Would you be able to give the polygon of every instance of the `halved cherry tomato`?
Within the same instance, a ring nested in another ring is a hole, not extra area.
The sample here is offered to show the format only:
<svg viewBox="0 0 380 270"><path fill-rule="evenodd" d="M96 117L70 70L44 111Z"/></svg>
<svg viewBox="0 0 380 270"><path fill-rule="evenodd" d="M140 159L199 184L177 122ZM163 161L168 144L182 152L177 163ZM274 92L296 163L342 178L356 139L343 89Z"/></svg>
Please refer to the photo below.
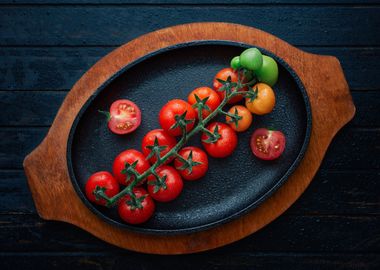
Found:
<svg viewBox="0 0 380 270"><path fill-rule="evenodd" d="M203 109L202 111L202 115L203 119L205 118L220 105L221 101L221 100L217 92L208 87L200 87L195 89L189 94L188 99L189 104L194 105L197 101L195 95L199 97L202 100L206 98L208 98L205 104L209 107L211 111L210 111ZM198 109L195 109L196 112L198 117Z"/></svg>
<svg viewBox="0 0 380 270"><path fill-rule="evenodd" d="M180 150L178 154L183 158L187 160L191 152L191 160L194 162L200 163L191 168L191 173L189 169L190 168L188 168L181 170L179 169L185 164L177 158L175 159L174 163L175 167L179 172L184 179L189 180L196 180L203 177L206 173L208 169L208 158L206 153L201 149L197 147L193 147L189 146L190 147L185 147Z"/></svg>
<svg viewBox="0 0 380 270"><path fill-rule="evenodd" d="M179 196L183 188L183 182L181 177L177 170L170 166L164 165L156 169L156 173L157 173L159 177L163 179L164 185L160 187L158 181L154 175L150 175L147 180L148 186L148 191L151 197L156 200L162 202L168 202L173 200Z"/></svg>
<svg viewBox="0 0 380 270"><path fill-rule="evenodd" d="M144 173L144 172L150 168L150 163L146 160L144 155L140 152L131 148L120 153L115 159L113 163L113 173L118 182L123 185L127 185L132 181L134 180L134 176L130 177L129 181L126 181L126 174L121 173L126 167L126 163L130 164L130 165L137 161L137 163L134 169L140 174Z"/></svg>
<svg viewBox="0 0 380 270"><path fill-rule="evenodd" d="M85 190L86 196L89 200L90 201L99 205L105 205L105 200L96 198L96 197L93 192L94 192L97 187L102 188L104 189L104 193L110 198L119 193L119 184L118 182L109 172L105 171L101 171L95 173L91 175L87 181L85 186Z"/></svg>
<svg viewBox="0 0 380 270"><path fill-rule="evenodd" d="M254 86L253 85L253 90L258 90L258 93L256 98L255 98L252 102L250 98L246 98L246 106L250 112L255 113L253 114L261 115L269 113L272 111L275 105L275 95L273 89L268 85L263 83L259 83Z"/></svg>
<svg viewBox="0 0 380 270"><path fill-rule="evenodd" d="M110 108L110 113L108 123L109 128L113 133L121 135L131 133L139 127L141 123L141 112L139 108L136 104L129 100L125 99L120 99L113 102Z"/></svg>
<svg viewBox="0 0 380 270"><path fill-rule="evenodd" d="M216 128L218 128L217 132L220 136L216 142L210 143L205 142L205 140L209 139L209 134L203 133L201 137L203 146L208 154L213 157L217 158L221 158L226 157L232 154L235 149L236 149L238 140L236 133L229 125L222 123L218 122L215 122L208 124L207 129L213 133L214 133Z"/></svg>
<svg viewBox="0 0 380 270"><path fill-rule="evenodd" d="M189 131L193 128L196 117L196 113L190 104L183 100L177 99L173 99L164 105L161 110L159 114L159 122L162 128L166 131L173 136L179 136L183 133L180 127L172 128L176 122L176 116L182 116L186 111L185 119L192 121L186 125L186 130Z"/></svg>
<svg viewBox="0 0 380 270"><path fill-rule="evenodd" d="M236 122L229 116L226 116L226 121L230 126L233 129L238 132L242 132L246 130L250 127L253 118L251 112L245 107L241 105L236 105L232 107L231 107L228 113L235 115L235 113L242 118Z"/></svg>
<svg viewBox="0 0 380 270"><path fill-rule="evenodd" d="M141 188L133 188L133 192L138 200L140 198L144 196L146 197L140 202L140 208L132 205L130 205L131 201L131 196L127 195L120 199L118 206L118 212L121 219L130 224L140 224L146 222L153 214L155 210L155 204L154 202L145 189Z"/></svg>
<svg viewBox="0 0 380 270"><path fill-rule="evenodd" d="M250 144L253 154L257 157L264 160L270 160L277 159L283 152L285 148L286 140L284 134L280 131L269 130L264 128L260 128L255 131L251 137Z"/></svg>
<svg viewBox="0 0 380 270"><path fill-rule="evenodd" d="M231 68L225 68L221 70L216 74L216 75L213 82L213 89L217 92L220 97L221 101L224 99L225 95L225 91L217 91L222 87L222 83L221 83L216 79L222 79L220 80L226 81L230 76L231 78L231 82L237 82L238 80L238 71ZM243 95L239 95L232 98L227 102L230 104L234 104L238 102L243 99ZM242 88L244 89L239 89L239 91L247 91L247 88ZM237 89L233 89L234 92Z"/></svg>
<svg viewBox="0 0 380 270"><path fill-rule="evenodd" d="M146 158L151 152L151 149L149 149L149 146L153 146L155 142L156 137L157 138L158 144L161 146L165 146L167 147L160 152L160 157L162 157L166 154L175 146L177 142L176 139L167 132L162 129L156 129L148 132L144 137L142 141L142 151ZM149 159L149 160L151 164L154 164L157 160L156 154ZM166 163L172 162L170 161L174 158L171 158L166 161Z"/></svg>

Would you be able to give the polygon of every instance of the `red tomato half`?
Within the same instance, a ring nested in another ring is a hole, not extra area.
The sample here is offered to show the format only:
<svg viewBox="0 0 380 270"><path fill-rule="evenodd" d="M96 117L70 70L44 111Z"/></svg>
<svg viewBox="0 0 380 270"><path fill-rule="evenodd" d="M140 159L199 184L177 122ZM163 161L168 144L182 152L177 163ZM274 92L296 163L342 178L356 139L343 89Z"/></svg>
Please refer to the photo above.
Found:
<svg viewBox="0 0 380 270"><path fill-rule="evenodd" d="M105 190L105 194L110 198L114 196L118 193L119 193L119 185L117 180L108 172L104 171L100 171L95 173L91 175L87 181L85 186L85 190L86 196L90 201L99 205L105 205L105 200L103 199L97 199L93 192L96 188L97 187L104 188Z"/></svg>
<svg viewBox="0 0 380 270"><path fill-rule="evenodd" d="M140 126L141 122L141 112L139 108L136 104L129 100L125 99L120 99L113 102L110 108L110 118L108 122L108 126L111 131L116 134L121 134L119 135L130 133L135 130Z"/></svg>
<svg viewBox="0 0 380 270"><path fill-rule="evenodd" d="M158 144L161 146L165 146L167 147L160 152L160 156L162 157L166 154L175 146L177 142L176 139L167 132L162 129L154 129L156 130L149 131L144 137L142 141L142 151L146 158L151 152L151 149L147 148L147 146L153 146L156 138L157 138ZM150 163L153 164L157 161L157 157L155 155L149 159ZM174 158L169 158L166 163L168 163Z"/></svg>
<svg viewBox="0 0 380 270"><path fill-rule="evenodd" d="M283 152L285 148L286 140L284 135L281 131L277 131L269 130L264 128L260 128L255 131L252 135L250 142L250 144L253 154L257 157L264 160L270 160L277 159Z"/></svg>
<svg viewBox="0 0 380 270"><path fill-rule="evenodd" d="M231 155L237 146L238 139L235 131L228 125L223 123L217 122L213 122L208 125L207 128L209 131L214 132L216 127L218 127L218 133L220 134L220 138L216 142L212 143L207 143L203 141L210 137L204 132L201 137L202 144L208 154L213 157L218 158L222 158Z"/></svg>
<svg viewBox="0 0 380 270"><path fill-rule="evenodd" d="M180 161L177 157L174 162L175 167L179 172L184 179L189 180L196 180L203 177L206 173L208 169L208 158L206 153L201 149L197 147L193 147L189 146L191 147L185 147L180 150L178 154L184 158L184 159L188 159L191 151L192 153L192 161L202 163L192 167L192 170L190 174L189 169L179 170L183 165L182 161Z"/></svg>
<svg viewBox="0 0 380 270"><path fill-rule="evenodd" d="M145 158L145 157L142 153L138 151L133 149L129 149L122 152L116 157L113 163L113 174L120 184L124 185L128 185L134 178L134 176L131 176L130 180L127 184L126 179L126 174L121 173L124 168L125 170L125 163L132 164L136 161L137 161L137 166L136 164L135 170L140 174L144 173L144 172L150 168L150 164L149 163Z"/></svg>
<svg viewBox="0 0 380 270"><path fill-rule="evenodd" d="M220 79L226 81L230 76L231 78L231 82L238 82L238 72L235 70L231 68L225 68L221 70L216 74L216 75L213 82L213 87L220 97L221 101L224 99L225 95L225 91L217 91L222 87L222 83L221 83L216 79ZM241 94L230 99L228 103L230 104L234 104L238 102L244 98ZM239 91L247 91L246 87L245 89L239 89ZM235 89L232 90L235 91Z"/></svg>
<svg viewBox="0 0 380 270"><path fill-rule="evenodd" d="M180 126L173 129L170 128L176 123L175 118L177 114L179 116L186 112L185 120L191 120L192 122L186 125L186 130L189 131L193 128L196 117L196 113L190 104L183 100L177 99L173 99L164 105L161 110L159 114L159 122L162 128L166 131L173 136L180 136L182 133Z"/></svg>
<svg viewBox="0 0 380 270"><path fill-rule="evenodd" d="M141 203L142 208L135 208L128 204L131 199L129 195L124 196L119 202L118 207L118 212L121 219L130 224L140 224L146 222L153 214L155 210L155 206L154 202L145 189L141 188L134 188L133 191L137 198L141 198L142 196L146 196Z"/></svg>
<svg viewBox="0 0 380 270"><path fill-rule="evenodd" d="M153 183L157 180L155 176L151 175L148 178L148 191L152 198L158 201L163 202L168 202L173 200L179 196L183 188L183 182L181 177L179 173L171 166L163 165L156 169L156 172L159 176L161 178L165 176L166 177L165 181L166 189L161 187L158 191L154 192L155 190L155 186Z"/></svg>

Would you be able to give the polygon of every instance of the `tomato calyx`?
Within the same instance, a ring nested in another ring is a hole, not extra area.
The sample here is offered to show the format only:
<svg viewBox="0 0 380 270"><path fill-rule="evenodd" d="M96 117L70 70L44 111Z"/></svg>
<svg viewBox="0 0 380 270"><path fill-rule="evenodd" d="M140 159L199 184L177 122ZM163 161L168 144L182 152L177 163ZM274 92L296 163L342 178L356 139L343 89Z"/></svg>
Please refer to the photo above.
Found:
<svg viewBox="0 0 380 270"><path fill-rule="evenodd" d="M141 175L136 171L136 167L138 163L138 159L131 164L130 165L127 161L124 166L125 168L121 170L122 175L123 174L126 174L126 182L128 182L130 181L132 176L133 176L137 177Z"/></svg>
<svg viewBox="0 0 380 270"><path fill-rule="evenodd" d="M255 89L252 88L254 87L249 87L245 97L249 99L249 102L253 102L258 96L258 90L259 92L257 85Z"/></svg>
<svg viewBox="0 0 380 270"><path fill-rule="evenodd" d="M92 193L94 194L96 201L105 200L106 203L105 204L106 207L110 207L111 205L109 199L109 198L106 193L105 193L107 189L104 187L99 186L97 185L93 191Z"/></svg>
<svg viewBox="0 0 380 270"><path fill-rule="evenodd" d="M212 133L209 129L203 127L202 129L208 136L208 138L204 140L201 140L205 143L211 144L216 142L221 138L221 134L218 132L219 128L217 124Z"/></svg>
<svg viewBox="0 0 380 270"><path fill-rule="evenodd" d="M155 186L154 187L153 193L157 193L160 189L166 190L167 188L166 181L167 177L168 176L164 175L161 177L159 176L157 172L154 171L153 174L155 178L155 180L151 180L146 183L149 185Z"/></svg>
<svg viewBox="0 0 380 270"><path fill-rule="evenodd" d="M161 152L165 150L168 146L166 145L161 145L159 144L157 136L155 136L154 144L152 145L147 145L146 148L147 148L151 151L147 157L146 156L146 160L148 160L154 156L156 156L157 160L157 162L160 162L161 160Z"/></svg>
<svg viewBox="0 0 380 270"><path fill-rule="evenodd" d="M186 126L194 122L194 119L186 119L186 117L187 111L186 111L180 115L175 115L174 119L175 119L176 122L170 127L171 130L176 129L178 127L182 128L181 129L186 131Z"/></svg>
<svg viewBox="0 0 380 270"><path fill-rule="evenodd" d="M206 104L209 98L209 96L208 96L203 99L199 98L200 97L196 94L194 94L195 100L196 98L196 103L192 105L192 107L198 110L198 118L201 119L202 115L202 111L205 110L209 112L211 112L212 111L208 105Z"/></svg>
<svg viewBox="0 0 380 270"><path fill-rule="evenodd" d="M240 79L239 78L239 82L232 82L232 79L230 75L229 77L228 75L227 80L223 80L219 78L216 78L217 81L223 85L216 91L222 92L225 91L227 95L231 93L233 88L237 87L240 83ZM242 87L238 87L238 89L240 88Z"/></svg>
<svg viewBox="0 0 380 270"><path fill-rule="evenodd" d="M226 122L229 123L234 123L236 127L237 128L239 124L239 122L243 117L239 115L237 107L235 107L235 110L233 114L228 112L222 111L221 109L221 113L229 117L230 117L230 120Z"/></svg>
<svg viewBox="0 0 380 270"><path fill-rule="evenodd" d="M190 151L190 152L187 159L183 158L181 155L177 154L177 158L184 164L182 166L177 168L177 169L182 171L187 169L188 170L188 174L191 174L193 169L193 167L198 166L203 164L202 162L198 162L193 160L193 151Z"/></svg>
<svg viewBox="0 0 380 270"><path fill-rule="evenodd" d="M142 203L148 195L148 194L143 195L139 197L137 197L132 191L129 195L130 197L131 198L127 200L123 203L125 203L131 207L131 210L142 209L143 207Z"/></svg>

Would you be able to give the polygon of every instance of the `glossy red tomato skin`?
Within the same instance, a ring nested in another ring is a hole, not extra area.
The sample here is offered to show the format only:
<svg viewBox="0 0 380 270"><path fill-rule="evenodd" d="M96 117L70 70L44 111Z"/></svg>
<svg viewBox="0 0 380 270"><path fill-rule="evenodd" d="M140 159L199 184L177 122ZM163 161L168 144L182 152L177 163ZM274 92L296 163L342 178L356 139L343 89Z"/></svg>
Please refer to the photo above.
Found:
<svg viewBox="0 0 380 270"><path fill-rule="evenodd" d="M206 101L206 105L210 108L211 111L206 110L202 110L202 116L203 120L205 118L220 105L221 101L222 101L218 93L212 89L208 87L200 87L195 89L189 94L188 99L188 103L193 106L196 102L195 94L196 95L202 100L207 97L209 99ZM197 119L198 117L198 109L194 108L197 114Z"/></svg>
<svg viewBox="0 0 380 270"><path fill-rule="evenodd" d="M131 164L137 160L138 162L135 168L136 171L141 174L143 173L150 168L150 164L142 153L134 149L129 149L120 153L115 159L113 163L113 174L119 183L123 185L128 185L134 178L134 176L132 176L130 181L126 184L126 175L121 173L121 172L125 167L125 163ZM141 181L140 184L142 184Z"/></svg>
<svg viewBox="0 0 380 270"><path fill-rule="evenodd" d="M156 129L148 132L144 137L142 141L142 151L146 158L151 152L151 150L146 146L151 146L153 145L156 137L160 146L167 146L164 150L160 152L160 156L162 157L166 154L175 146L177 142L175 137L171 136L169 133L162 129ZM149 159L150 164L154 164L157 160L156 156L154 156ZM172 157L165 162L165 164L170 163L173 159Z"/></svg>
<svg viewBox="0 0 380 270"><path fill-rule="evenodd" d="M251 149L254 155L259 158L265 160L273 160L279 158L285 149L286 141L285 135L280 131L276 131L270 130L263 128L255 130L251 137L250 143Z"/></svg>
<svg viewBox="0 0 380 270"><path fill-rule="evenodd" d="M154 202L145 189L138 187L140 188L134 188L133 191L137 198L139 198L142 196L147 195L142 202L142 208L136 208L134 209L126 203L131 199L129 195L124 196L118 203L118 211L120 218L129 224L140 224L146 222L153 214L155 210L155 204Z"/></svg>
<svg viewBox="0 0 380 270"><path fill-rule="evenodd" d="M183 164L177 157L174 162L175 167L184 179L191 181L197 180L201 178L207 173L208 167L208 157L206 153L201 149L197 147L190 146L188 147L184 147L177 153L185 159L189 157L190 152L192 151L192 159L193 161L202 163L202 164L194 166L191 173L190 174L188 169L183 170L179 170L179 168L184 165Z"/></svg>
<svg viewBox="0 0 380 270"><path fill-rule="evenodd" d="M160 111L159 116L159 122L162 128L166 131L173 136L179 136L183 134L179 126L174 129L170 128L176 123L175 116L177 115L181 115L186 112L185 120L191 120L192 122L186 125L186 129L188 132L193 128L195 121L196 117L196 113L190 104L183 100L177 99L173 99L164 105Z"/></svg>
<svg viewBox="0 0 380 270"><path fill-rule="evenodd" d="M226 81L230 75L232 83L233 82L237 82L238 80L238 72L235 70L231 68L225 68L221 70L216 74L216 75L213 82L213 89L217 92L220 97L220 98L222 102L225 96L225 91L217 91L222 87L222 83L221 83L216 79L220 79ZM239 95L232 98L227 102L230 104L234 104L242 100L244 96ZM246 90L248 89L244 88L239 90L240 91L248 91Z"/></svg>
<svg viewBox="0 0 380 270"><path fill-rule="evenodd" d="M157 201L162 202L167 202L171 201L175 199L179 196L182 191L183 187L183 182L181 177L177 170L170 166L164 165L156 169L157 174L161 177L167 176L165 181L167 189L160 188L155 194L154 191L155 185L148 184L148 191L151 197ZM155 176L151 175L148 178L148 183L156 180Z"/></svg>
<svg viewBox="0 0 380 270"><path fill-rule="evenodd" d="M105 188L105 194L110 198L117 194L120 190L118 181L108 172L106 171L102 171L94 173L90 176L86 183L85 188L85 193L88 200L96 204L105 206L105 201L106 200L102 199L97 200L93 192L96 188L97 186L100 187Z"/></svg>
<svg viewBox="0 0 380 270"><path fill-rule="evenodd" d="M206 151L209 155L215 158L223 158L228 156L232 154L237 147L238 139L236 132L228 125L220 122L211 122L207 127L212 133L218 125L218 133L222 136L214 143L205 143L204 140L208 139L208 135L204 133L201 135L202 144Z"/></svg>
<svg viewBox="0 0 380 270"><path fill-rule="evenodd" d="M117 100L111 104L110 111L111 118L108 122L108 126L111 131L116 134L121 135L127 134L132 132L140 126L141 122L141 112L139 108L136 104L129 100L125 99Z"/></svg>

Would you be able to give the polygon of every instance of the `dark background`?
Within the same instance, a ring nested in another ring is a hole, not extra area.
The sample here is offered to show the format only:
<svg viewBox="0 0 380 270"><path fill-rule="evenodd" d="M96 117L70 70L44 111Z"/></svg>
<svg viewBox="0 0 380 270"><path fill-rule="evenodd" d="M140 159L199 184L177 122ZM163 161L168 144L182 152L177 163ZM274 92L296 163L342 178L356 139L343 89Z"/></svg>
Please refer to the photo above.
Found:
<svg viewBox="0 0 380 270"><path fill-rule="evenodd" d="M283 0L268 1L262 0L187 0L177 3L172 0L134 0L126 1L110 0L102 2L95 0L0 0L0 125L0 269L67 269L71 268L92 269L205 269L380 269L380 38L380 2L368 0L358 3L348 0L321 1ZM318 173L305 193L287 212L262 230L236 243L211 251L193 255L173 256L144 255L123 250L105 243L78 228L61 222L45 221L38 218L22 168L22 159L38 145L45 135L60 105L68 91L87 69L103 56L118 46L142 34L164 27L193 21L224 21L253 26L273 34L305 51L336 56L341 61L357 110L355 118L334 139Z"/></svg>

